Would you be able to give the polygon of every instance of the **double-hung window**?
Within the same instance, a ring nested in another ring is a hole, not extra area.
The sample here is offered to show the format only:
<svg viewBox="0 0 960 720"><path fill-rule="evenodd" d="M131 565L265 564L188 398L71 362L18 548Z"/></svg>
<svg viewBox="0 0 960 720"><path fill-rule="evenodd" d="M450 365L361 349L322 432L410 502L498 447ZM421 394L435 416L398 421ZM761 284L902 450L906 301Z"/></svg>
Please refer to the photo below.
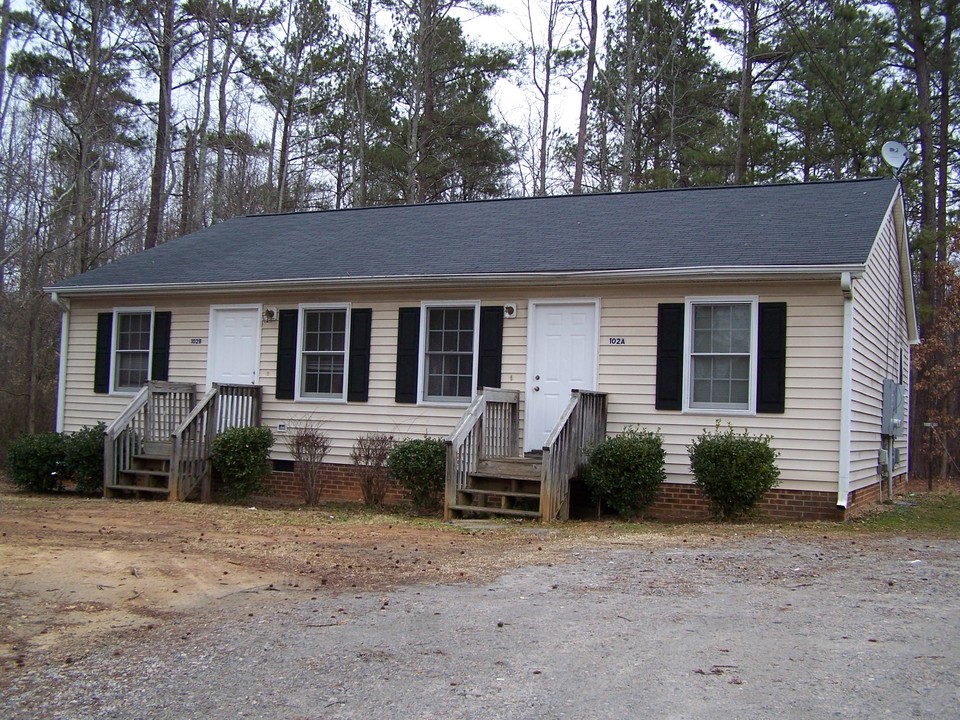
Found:
<svg viewBox="0 0 960 720"><path fill-rule="evenodd" d="M424 333L422 371L422 397L425 401L448 402L468 402L473 398L477 369L478 309L476 304L463 305L428 305L424 307Z"/></svg>
<svg viewBox="0 0 960 720"><path fill-rule="evenodd" d="M115 314L115 327L113 373L113 390L119 392L136 392L149 380L153 313L148 310L124 311L117 310Z"/></svg>
<svg viewBox="0 0 960 720"><path fill-rule="evenodd" d="M756 298L704 299L693 298L687 302L687 364L685 398L689 409L720 410L754 412L754 385L757 341Z"/></svg>
<svg viewBox="0 0 960 720"><path fill-rule="evenodd" d="M306 399L345 399L346 381L346 360L349 337L348 307L317 307L303 306L301 310L300 350L298 356L298 397Z"/></svg>

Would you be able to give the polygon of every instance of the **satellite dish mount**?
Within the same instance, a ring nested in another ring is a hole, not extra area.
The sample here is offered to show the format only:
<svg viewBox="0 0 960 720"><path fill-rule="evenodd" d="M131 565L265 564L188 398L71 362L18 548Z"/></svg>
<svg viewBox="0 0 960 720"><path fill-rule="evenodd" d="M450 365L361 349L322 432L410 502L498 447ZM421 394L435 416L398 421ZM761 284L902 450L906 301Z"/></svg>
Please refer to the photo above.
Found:
<svg viewBox="0 0 960 720"><path fill-rule="evenodd" d="M883 159L894 171L895 176L899 178L900 173L905 166L909 159L909 155L904 145L895 141L888 141L882 146L881 153Z"/></svg>

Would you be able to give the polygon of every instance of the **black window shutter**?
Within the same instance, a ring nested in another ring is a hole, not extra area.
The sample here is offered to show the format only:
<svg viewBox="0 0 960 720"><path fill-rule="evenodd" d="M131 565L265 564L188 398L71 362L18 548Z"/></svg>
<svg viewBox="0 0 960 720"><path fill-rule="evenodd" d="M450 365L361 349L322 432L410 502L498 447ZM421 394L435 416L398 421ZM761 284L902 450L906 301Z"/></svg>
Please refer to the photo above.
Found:
<svg viewBox="0 0 960 720"><path fill-rule="evenodd" d="M477 388L489 387L494 388L501 387L504 306L485 306L480 308L479 351Z"/></svg>
<svg viewBox="0 0 960 720"><path fill-rule="evenodd" d="M95 349L94 392L104 394L109 393L110 381L110 370L112 338L112 330L113 312L98 313L97 320L97 331ZM66 381L62 377L61 382Z"/></svg>
<svg viewBox="0 0 960 720"><path fill-rule="evenodd" d="M658 307L655 408L659 410L682 410L683 348L685 307L683 303L661 303Z"/></svg>
<svg viewBox="0 0 960 720"><path fill-rule="evenodd" d="M395 398L397 403L417 403L417 387L419 355L420 317L421 311L419 307L399 308Z"/></svg>
<svg viewBox="0 0 960 720"><path fill-rule="evenodd" d="M170 344L172 313L167 311L164 312L155 312L153 320L153 346L151 370L151 380L160 381L167 381L169 377L169 366Z"/></svg>
<svg viewBox="0 0 960 720"><path fill-rule="evenodd" d="M294 400L296 363L297 337L299 310L295 309L282 309L278 312L279 317L277 357L276 399Z"/></svg>
<svg viewBox="0 0 960 720"><path fill-rule="evenodd" d="M756 409L758 413L785 413L786 322L787 314L786 303L760 303L758 310L758 348Z"/></svg>
<svg viewBox="0 0 960 720"><path fill-rule="evenodd" d="M371 341L372 309L352 309L351 313L348 384L347 393L347 400L353 402L368 402L369 373Z"/></svg>

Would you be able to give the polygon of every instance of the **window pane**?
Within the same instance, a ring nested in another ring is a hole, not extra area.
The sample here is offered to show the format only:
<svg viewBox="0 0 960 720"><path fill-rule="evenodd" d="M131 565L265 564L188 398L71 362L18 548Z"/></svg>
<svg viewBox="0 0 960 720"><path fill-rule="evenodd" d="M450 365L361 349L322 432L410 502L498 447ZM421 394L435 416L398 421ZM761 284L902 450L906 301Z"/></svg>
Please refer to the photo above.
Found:
<svg viewBox="0 0 960 720"><path fill-rule="evenodd" d="M114 388L118 390L137 390L148 381L149 354L151 345L151 322L152 314L148 312L121 313L116 314L117 328L114 365Z"/></svg>
<svg viewBox="0 0 960 720"><path fill-rule="evenodd" d="M425 397L429 399L469 399L473 393L473 353L475 312L473 308L427 308L427 332L425 358Z"/></svg>
<svg viewBox="0 0 960 720"><path fill-rule="evenodd" d="M712 376L716 379L726 379L730 378L731 367L730 364L730 359L726 357L715 357L712 362Z"/></svg>
<svg viewBox="0 0 960 720"><path fill-rule="evenodd" d="M711 384L708 378L704 380L695 380L693 387L693 401L696 403L710 403L710 392Z"/></svg>
<svg viewBox="0 0 960 720"><path fill-rule="evenodd" d="M343 388L344 360L342 356L334 355L306 355L304 359L302 371L303 377L302 395L328 395L337 396L342 394Z"/></svg>
<svg viewBox="0 0 960 720"><path fill-rule="evenodd" d="M730 401L733 403L737 403L748 404L748 399L749 385L748 381L735 380L731 382L731 392Z"/></svg>
<svg viewBox="0 0 960 720"><path fill-rule="evenodd" d="M304 314L304 326L303 351L308 352L342 352L345 347L345 336L346 310L306 310Z"/></svg>
<svg viewBox="0 0 960 720"><path fill-rule="evenodd" d="M692 373L690 404L694 407L708 407L724 409L745 409L749 408L750 369L751 361L752 305L747 303L694 305L690 367Z"/></svg>
<svg viewBox="0 0 960 720"><path fill-rule="evenodd" d="M130 352L117 353L115 388L120 389L138 389L146 383L148 378L148 352Z"/></svg>
<svg viewBox="0 0 960 720"><path fill-rule="evenodd" d="M711 351L717 353L727 353L731 351L730 331L728 327L722 328L715 328L713 332L712 345Z"/></svg>
<svg viewBox="0 0 960 720"><path fill-rule="evenodd" d="M325 397L338 397L343 395L346 339L346 309L308 309L303 312L304 335L302 345L300 392L302 396Z"/></svg>
<svg viewBox="0 0 960 720"><path fill-rule="evenodd" d="M118 335L117 350L140 350L149 351L150 345L150 313L137 313L133 314L121 313L118 317Z"/></svg>
<svg viewBox="0 0 960 720"><path fill-rule="evenodd" d="M730 359L731 372L730 377L743 380L748 380L749 376L749 357L734 357Z"/></svg>
<svg viewBox="0 0 960 720"><path fill-rule="evenodd" d="M732 306L731 325L731 352L750 353L751 310L751 306L744 304L737 304Z"/></svg>
<svg viewBox="0 0 960 720"><path fill-rule="evenodd" d="M693 351L698 353L703 352L710 352L712 348L712 333L709 329L705 329L697 327L694 331Z"/></svg>

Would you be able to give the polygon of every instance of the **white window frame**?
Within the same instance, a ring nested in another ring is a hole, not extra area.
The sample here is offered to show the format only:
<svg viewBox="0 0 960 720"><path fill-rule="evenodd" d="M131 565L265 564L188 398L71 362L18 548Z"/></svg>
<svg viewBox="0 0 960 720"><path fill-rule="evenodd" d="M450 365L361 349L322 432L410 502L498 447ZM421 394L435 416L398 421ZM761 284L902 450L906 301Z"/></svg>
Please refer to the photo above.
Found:
<svg viewBox="0 0 960 720"><path fill-rule="evenodd" d="M686 413L718 415L756 415L756 373L758 353L758 312L759 300L758 296L690 296L685 298L683 366L683 398L682 411ZM751 310L749 382L748 391L748 402L746 408L734 408L704 405L692 406L693 378L693 364L694 308L700 305L731 305L742 304L749 305Z"/></svg>
<svg viewBox="0 0 960 720"><path fill-rule="evenodd" d="M146 382L150 382L152 374L152 362L154 347L154 337L155 307L113 307L113 312L110 360L110 394L131 396L137 394L143 386L135 388L118 387L116 382L117 362L120 326L119 319L121 315L150 314L149 340L149 345L147 357L147 377Z"/></svg>
<svg viewBox="0 0 960 720"><path fill-rule="evenodd" d="M479 362L480 300L470 301L430 301L421 303L420 329L418 367L418 383L417 396L419 405L444 407L469 405L476 396ZM427 353L428 319L429 309L467 309L472 308L474 312L471 394L469 398L450 398L426 397L427 379L427 366L426 359Z"/></svg>
<svg viewBox="0 0 960 720"><path fill-rule="evenodd" d="M349 362L351 327L351 303L310 303L298 305L298 326L294 400L300 402L327 403L341 404L347 402L347 395L349 379ZM306 333L305 322L305 315L307 311L325 311L336 310L345 312L345 320L343 388L339 395L303 395L302 390L302 382L303 346Z"/></svg>

